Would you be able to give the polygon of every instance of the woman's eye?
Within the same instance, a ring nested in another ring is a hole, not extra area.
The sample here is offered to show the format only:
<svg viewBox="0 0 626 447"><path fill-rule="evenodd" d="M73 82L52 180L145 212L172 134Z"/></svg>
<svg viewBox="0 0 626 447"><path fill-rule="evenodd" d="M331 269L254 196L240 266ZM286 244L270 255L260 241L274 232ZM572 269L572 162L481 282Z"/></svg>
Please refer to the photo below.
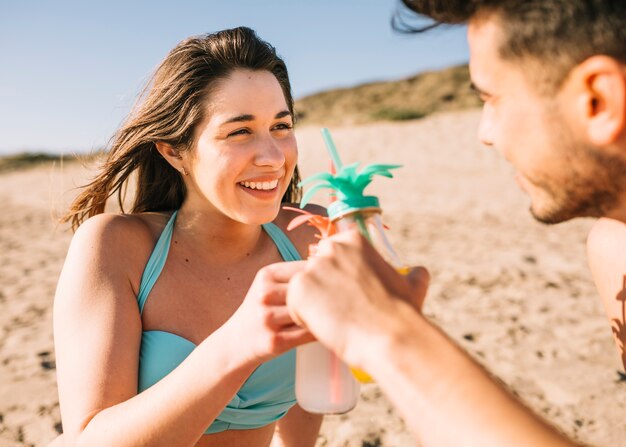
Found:
<svg viewBox="0 0 626 447"><path fill-rule="evenodd" d="M278 123L274 128L274 129L279 130L287 130L292 129L293 126L291 124L287 123Z"/></svg>
<svg viewBox="0 0 626 447"><path fill-rule="evenodd" d="M250 131L249 130L244 128L245 129L239 129L228 134L229 138L231 136L245 135L250 133Z"/></svg>

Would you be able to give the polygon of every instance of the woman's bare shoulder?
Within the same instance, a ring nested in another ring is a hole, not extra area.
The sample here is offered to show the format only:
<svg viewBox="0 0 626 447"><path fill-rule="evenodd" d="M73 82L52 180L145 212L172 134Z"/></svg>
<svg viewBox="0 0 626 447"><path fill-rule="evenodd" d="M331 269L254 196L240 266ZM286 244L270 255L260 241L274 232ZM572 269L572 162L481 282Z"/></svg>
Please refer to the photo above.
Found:
<svg viewBox="0 0 626 447"><path fill-rule="evenodd" d="M138 215L130 214L115 214L103 213L91 217L82 223L78 228L72 239L72 244L81 243L88 243L94 249L107 248L111 249L123 244L131 244L140 243L145 239L149 237L149 228L147 222L143 218Z"/></svg>
<svg viewBox="0 0 626 447"><path fill-rule="evenodd" d="M73 295L67 291L83 288L93 295L92 290L106 288L114 290L117 297L128 291L137 294L142 274L158 237L168 218L168 213L122 214L103 213L92 217L81 224L74 235L69 248L59 282L59 289L66 295Z"/></svg>
<svg viewBox="0 0 626 447"><path fill-rule="evenodd" d="M115 264L123 268L138 267L145 263L161 232L167 221L168 215L164 213L121 214L103 213L92 217L81 224L74 235L68 255L73 253L82 256L88 256L102 264Z"/></svg>
<svg viewBox="0 0 626 447"><path fill-rule="evenodd" d="M103 213L91 217L80 225L75 234L74 238L85 239L89 240L93 243L98 241L104 244L134 244L152 241L164 226L167 220L167 215L160 213L118 214L108 213Z"/></svg>

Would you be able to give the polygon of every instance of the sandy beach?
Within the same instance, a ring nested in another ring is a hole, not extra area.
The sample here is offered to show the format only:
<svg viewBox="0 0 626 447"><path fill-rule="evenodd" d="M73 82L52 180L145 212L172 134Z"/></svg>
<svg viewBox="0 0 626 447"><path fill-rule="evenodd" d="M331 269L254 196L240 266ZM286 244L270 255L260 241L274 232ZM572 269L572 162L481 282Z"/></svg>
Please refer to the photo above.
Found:
<svg viewBox="0 0 626 447"><path fill-rule="evenodd" d="M609 325L592 282L585 258L585 239L593 220L586 219L548 227L535 222L528 213L528 200L514 183L512 170L494 150L482 147L476 140L479 112L475 110L437 115L422 120L402 123L380 123L330 129L345 163L360 160L365 163L403 163L393 179L378 178L369 190L380 197L392 242L406 263L427 265L433 277L424 312L526 402L530 407L577 440L597 446L626 446L626 382L617 374L621 367ZM52 309L55 287L71 237L68 227L55 222L75 193L74 187L83 184L92 172L77 163L56 163L0 174L0 338L0 446L45 446L61 430L55 374L55 360L52 336ZM357 408L346 415L326 417L318 442L318 446L418 446L376 384L365 386ZM300 165L303 177L328 169L328 159L318 127L304 127L297 130L300 149ZM323 193L316 202L325 203Z"/></svg>

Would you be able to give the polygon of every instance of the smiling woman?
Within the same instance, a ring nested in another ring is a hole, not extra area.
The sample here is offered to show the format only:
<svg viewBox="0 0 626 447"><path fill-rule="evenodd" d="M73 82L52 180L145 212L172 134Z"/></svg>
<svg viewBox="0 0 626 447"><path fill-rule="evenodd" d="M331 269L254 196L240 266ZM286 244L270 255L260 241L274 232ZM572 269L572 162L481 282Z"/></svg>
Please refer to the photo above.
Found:
<svg viewBox="0 0 626 447"><path fill-rule="evenodd" d="M156 142L157 150L174 166L190 166L191 182L188 192L188 201L198 193L219 211L219 215L243 222L260 224L272 220L278 212L281 200L293 180L297 154L297 147L293 130L292 114L287 105L280 84L271 72L245 69L237 69L216 84L211 95L210 111L196 127L194 138L197 143L194 151L180 153L168 143Z"/></svg>
<svg viewBox="0 0 626 447"><path fill-rule="evenodd" d="M294 347L313 338L293 323L285 306L286 284L268 264L297 260L315 238L307 227L286 237L284 230L292 216L280 204L298 200L297 146L293 130L293 101L286 67L273 48L248 28L238 28L185 40L170 52L157 70L140 103L118 131L99 175L79 194L65 218L76 229L57 288L54 309L54 330L59 392L64 434L56 441L64 445L237 446L299 446L314 445L322 419L306 413L294 403ZM121 192L133 173L137 177L137 191L130 213L104 214L106 202L116 192L121 206Z"/></svg>

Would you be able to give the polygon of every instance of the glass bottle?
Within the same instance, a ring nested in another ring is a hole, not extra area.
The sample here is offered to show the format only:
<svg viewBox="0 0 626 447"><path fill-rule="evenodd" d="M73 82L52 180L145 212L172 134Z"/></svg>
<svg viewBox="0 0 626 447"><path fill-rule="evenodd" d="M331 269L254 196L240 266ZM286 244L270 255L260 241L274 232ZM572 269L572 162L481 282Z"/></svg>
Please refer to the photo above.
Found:
<svg viewBox="0 0 626 447"><path fill-rule="evenodd" d="M380 207L378 198L374 196L362 196L358 197L350 197L331 203L328 209L329 218L339 232L356 228L364 236L389 264L393 266L399 273L406 273L407 268L401 261L387 238L381 218L382 211ZM362 383L368 383L373 381L369 374L359 368L352 368L353 375Z"/></svg>
<svg viewBox="0 0 626 447"><path fill-rule="evenodd" d="M381 210L378 198L374 196L363 196L355 198L348 198L331 203L328 209L328 214L330 219L335 225L338 232L356 228L372 244L386 261L401 272L405 267L391 245L385 233L381 218Z"/></svg>
<svg viewBox="0 0 626 447"><path fill-rule="evenodd" d="M347 412L354 408L359 396L360 386L348 366L331 351L316 341L296 347L296 365L295 392L298 403L304 410L312 413L331 414L339 414ZM291 221L287 229L290 230L305 222L319 230L322 237L327 237L335 232L335 228L327 217L315 215L299 209L284 207L286 209L297 212L302 214ZM309 257L314 256L318 244L310 244L309 249Z"/></svg>
<svg viewBox="0 0 626 447"><path fill-rule="evenodd" d="M333 190L333 200L328 209L328 219L333 228L339 231L357 227L363 236L380 252L384 259L401 272L404 268L387 238L380 218L381 212L378 198L374 196L364 196L363 192L375 175L393 177L390 171L401 165L375 164L366 166L357 172L358 162L344 166L340 158L329 131L324 128L322 134L332 161L331 173L319 173L304 180L301 185L314 183L303 197L300 207L304 207L317 190L326 188ZM324 391L328 391L328 384L332 382L330 395L324 395L326 404L339 395L338 391L333 395L332 387L341 384L341 390L347 390L345 396L353 389L358 396L358 382L354 382L355 387L351 389L347 378L346 369L361 382L372 382L371 377L364 371L346 366L329 351L319 345L315 346L306 345L299 347L296 357L296 395L300 404L304 409L308 402L303 396L311 397L312 401L322 395ZM312 377L319 378L319 388L316 382ZM332 380L341 375L342 380Z"/></svg>

